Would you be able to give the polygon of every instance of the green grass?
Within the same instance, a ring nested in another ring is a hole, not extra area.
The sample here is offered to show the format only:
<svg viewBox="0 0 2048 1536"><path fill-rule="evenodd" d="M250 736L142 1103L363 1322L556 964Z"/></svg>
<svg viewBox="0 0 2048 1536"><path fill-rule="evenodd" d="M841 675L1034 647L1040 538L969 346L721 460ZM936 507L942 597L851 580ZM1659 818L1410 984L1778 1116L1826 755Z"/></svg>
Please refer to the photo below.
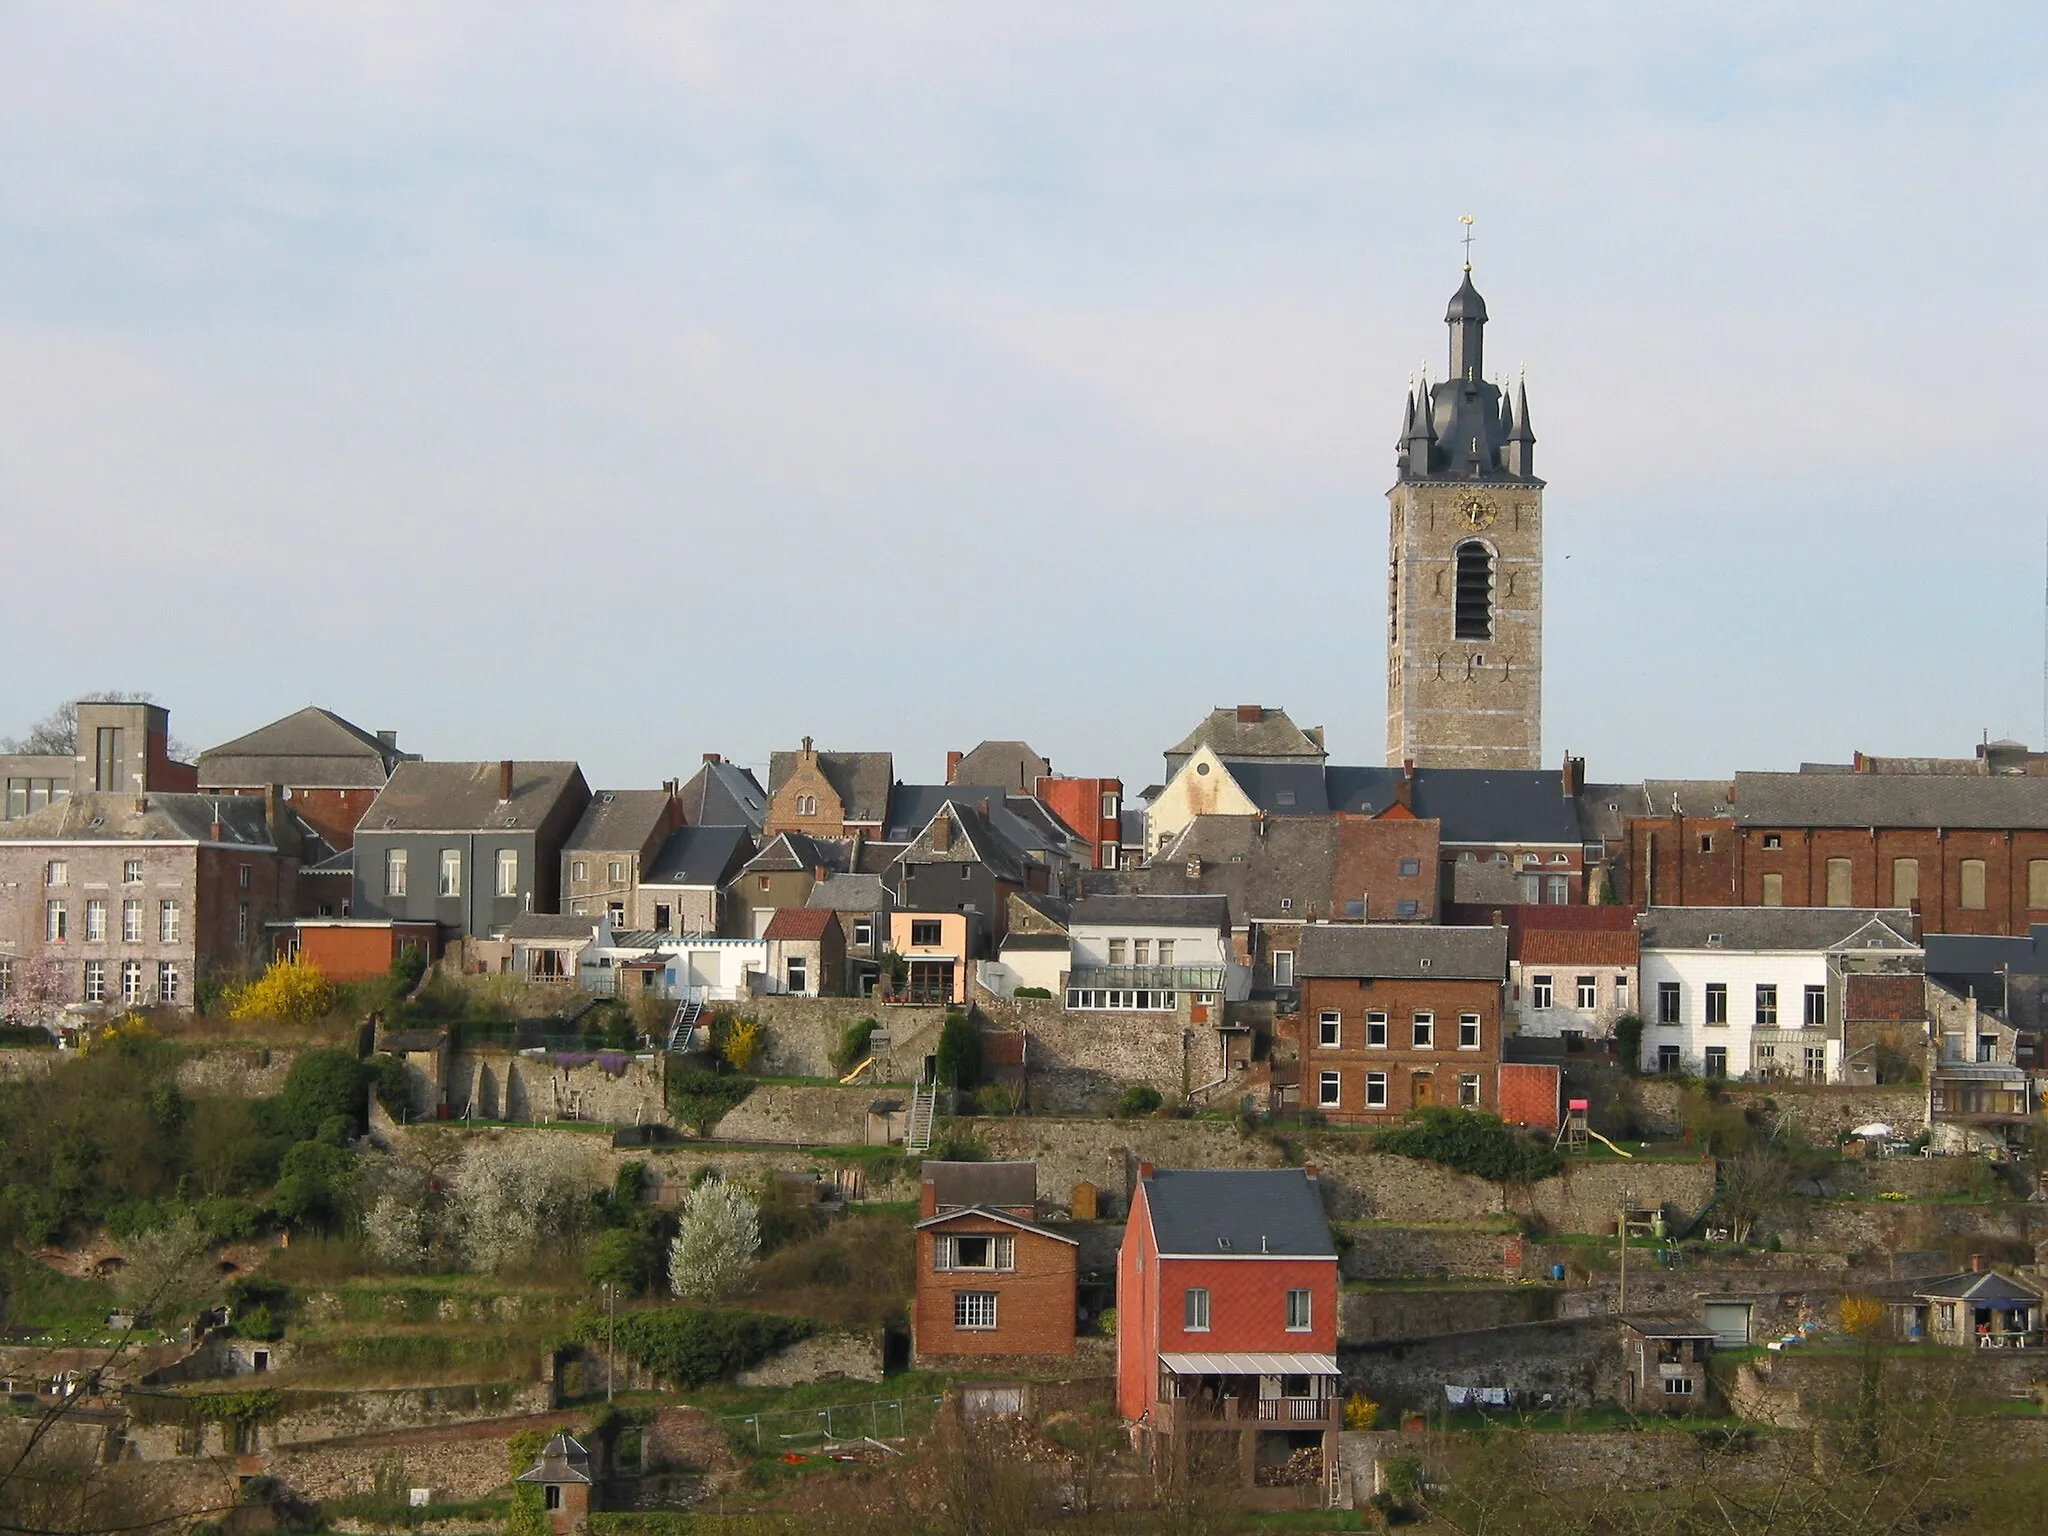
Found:
<svg viewBox="0 0 2048 1536"><path fill-rule="evenodd" d="M78 1280L25 1256L13 1255L5 1259L5 1330L9 1335L51 1339L56 1342L111 1343L116 1336L106 1329L106 1317L117 1305L112 1289L103 1282Z"/></svg>

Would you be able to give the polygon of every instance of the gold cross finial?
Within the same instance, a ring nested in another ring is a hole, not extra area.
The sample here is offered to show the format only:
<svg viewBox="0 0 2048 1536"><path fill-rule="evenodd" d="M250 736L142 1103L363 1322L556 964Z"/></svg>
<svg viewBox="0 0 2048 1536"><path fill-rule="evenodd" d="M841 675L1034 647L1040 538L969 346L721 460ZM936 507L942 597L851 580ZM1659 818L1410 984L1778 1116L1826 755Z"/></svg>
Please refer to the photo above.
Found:
<svg viewBox="0 0 2048 1536"><path fill-rule="evenodd" d="M1464 271L1469 274L1473 269L1470 258L1473 236L1472 227L1474 223L1474 217L1469 214L1461 214L1459 218L1460 223L1466 227L1462 240L1465 250Z"/></svg>

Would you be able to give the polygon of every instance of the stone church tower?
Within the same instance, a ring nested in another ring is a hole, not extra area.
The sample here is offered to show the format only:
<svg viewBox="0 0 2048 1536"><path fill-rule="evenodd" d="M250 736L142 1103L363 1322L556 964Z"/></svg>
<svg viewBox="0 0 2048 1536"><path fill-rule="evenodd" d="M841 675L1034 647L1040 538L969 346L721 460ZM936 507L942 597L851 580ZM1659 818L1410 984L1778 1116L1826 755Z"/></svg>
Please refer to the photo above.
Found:
<svg viewBox="0 0 2048 1536"><path fill-rule="evenodd" d="M1533 475L1533 441L1524 386L1517 385L1513 401L1483 374L1483 333L1488 314L1468 266L1448 308L1449 368L1445 381L1410 390L1398 449L1398 479L1390 491L1387 761L1433 767L1532 769L1540 766L1542 542L1542 482Z"/></svg>

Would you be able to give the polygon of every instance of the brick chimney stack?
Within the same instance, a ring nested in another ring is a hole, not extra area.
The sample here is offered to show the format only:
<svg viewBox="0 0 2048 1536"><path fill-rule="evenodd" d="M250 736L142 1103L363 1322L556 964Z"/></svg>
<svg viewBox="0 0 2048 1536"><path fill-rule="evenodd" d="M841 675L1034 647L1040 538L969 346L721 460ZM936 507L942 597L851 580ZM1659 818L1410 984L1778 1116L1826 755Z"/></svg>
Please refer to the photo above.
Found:
<svg viewBox="0 0 2048 1536"><path fill-rule="evenodd" d="M1235 711L1237 724L1256 725L1263 721L1263 706L1256 704L1240 704Z"/></svg>
<svg viewBox="0 0 2048 1536"><path fill-rule="evenodd" d="M926 1176L921 1182L919 1208L920 1218L927 1218L937 1215L937 1197L935 1180Z"/></svg>
<svg viewBox="0 0 2048 1536"><path fill-rule="evenodd" d="M1574 798L1583 792L1585 780L1584 775L1585 763L1583 758L1575 758L1567 751L1564 761L1561 776L1563 798Z"/></svg>
<svg viewBox="0 0 2048 1536"><path fill-rule="evenodd" d="M953 826L950 808L935 819L932 828L932 845L935 852L949 852L951 848Z"/></svg>
<svg viewBox="0 0 2048 1536"><path fill-rule="evenodd" d="M964 755L960 750L950 750L946 753L945 782L949 784L957 782L957 772Z"/></svg>
<svg viewBox="0 0 2048 1536"><path fill-rule="evenodd" d="M509 801L513 796L514 776L514 760L500 760L499 769L499 783L498 798L501 803Z"/></svg>
<svg viewBox="0 0 2048 1536"><path fill-rule="evenodd" d="M719 765L722 761L721 754L714 752L707 752L702 755L702 762L706 765Z"/></svg>
<svg viewBox="0 0 2048 1536"><path fill-rule="evenodd" d="M1140 1161L1138 1168L1139 1180L1149 1180L1155 1174L1155 1165L1149 1161Z"/></svg>

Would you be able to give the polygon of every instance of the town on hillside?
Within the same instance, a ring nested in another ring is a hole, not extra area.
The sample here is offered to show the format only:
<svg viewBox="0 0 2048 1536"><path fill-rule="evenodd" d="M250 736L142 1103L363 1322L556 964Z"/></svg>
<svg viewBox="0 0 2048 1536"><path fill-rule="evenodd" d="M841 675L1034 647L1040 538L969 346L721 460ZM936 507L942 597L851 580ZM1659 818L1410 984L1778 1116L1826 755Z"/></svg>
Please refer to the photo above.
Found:
<svg viewBox="0 0 2048 1536"><path fill-rule="evenodd" d="M1527 388L1487 381L1484 304L1468 267L1448 306L1449 367L1405 393L1389 507L1387 707L1365 754L1275 702L1210 707L1131 780L1113 763L1054 764L1020 736L909 764L880 742L789 737L760 770L709 750L659 785L593 786L574 758L445 760L313 705L193 753L173 748L170 708L143 696L81 696L19 730L0 759L0 1120L4 1378L27 1447L0 1485L22 1533L57 1530L36 1509L89 1497L98 1529L659 1535L842 1527L899 1531L1701 1531L2023 1530L2048 1500L2044 1009L2048 1009L2048 753L1990 739L1937 759L1869 756L1716 777L1610 782L1569 752L1542 761L1543 502Z"/></svg>

